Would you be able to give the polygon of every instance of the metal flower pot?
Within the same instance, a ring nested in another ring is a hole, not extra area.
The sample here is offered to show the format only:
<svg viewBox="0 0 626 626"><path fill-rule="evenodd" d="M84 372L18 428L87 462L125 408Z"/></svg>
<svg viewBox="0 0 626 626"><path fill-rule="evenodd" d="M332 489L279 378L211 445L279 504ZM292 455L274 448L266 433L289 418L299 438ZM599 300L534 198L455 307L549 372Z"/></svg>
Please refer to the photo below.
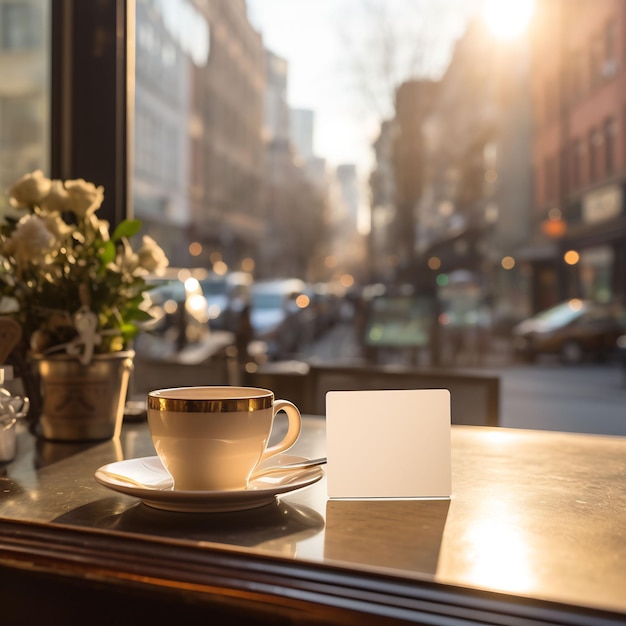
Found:
<svg viewBox="0 0 626 626"><path fill-rule="evenodd" d="M42 403L39 425L40 434L46 439L56 441L93 441L110 439L119 436L121 430L129 381L133 366L134 350L94 356L89 364L83 365L74 356L58 355L34 359L34 364L39 377Z"/></svg>

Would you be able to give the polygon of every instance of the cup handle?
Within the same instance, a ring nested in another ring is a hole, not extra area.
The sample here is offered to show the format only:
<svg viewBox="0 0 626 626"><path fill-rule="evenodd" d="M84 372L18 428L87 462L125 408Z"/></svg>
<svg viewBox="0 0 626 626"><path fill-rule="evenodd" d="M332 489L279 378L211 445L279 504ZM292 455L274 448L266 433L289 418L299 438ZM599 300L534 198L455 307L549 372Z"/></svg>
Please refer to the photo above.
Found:
<svg viewBox="0 0 626 626"><path fill-rule="evenodd" d="M300 410L294 404L286 400L279 399L274 401L274 419L281 410L285 412L288 418L288 430L285 436L281 441L265 450L262 455L259 462L261 462L286 450L295 444L300 434L302 426Z"/></svg>

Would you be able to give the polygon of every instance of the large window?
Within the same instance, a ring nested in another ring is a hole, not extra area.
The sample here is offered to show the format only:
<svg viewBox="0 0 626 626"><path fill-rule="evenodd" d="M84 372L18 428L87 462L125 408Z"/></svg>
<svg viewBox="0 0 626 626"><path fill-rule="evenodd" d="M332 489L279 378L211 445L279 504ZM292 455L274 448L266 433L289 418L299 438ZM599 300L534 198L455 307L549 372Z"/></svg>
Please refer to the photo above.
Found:
<svg viewBox="0 0 626 626"><path fill-rule="evenodd" d="M44 9L44 3L35 0L29 1L14 1L5 0L0 6L0 50L41 50L45 39L43 30L45 22Z"/></svg>
<svg viewBox="0 0 626 626"><path fill-rule="evenodd" d="M131 212L166 251L173 267L208 274L249 273L255 283L281 278L297 278L307 284L303 294L293 294L281 315L299 327L300 341L281 360L320 358L313 345L334 328L343 328L331 342L330 358L370 363L364 334L374 297L428 297L431 335L418 356L390 348L382 358L395 363L460 367L512 362L512 327L530 315L570 298L599 293L586 287L590 246L611 251L593 258L594 275L601 276L603 301L626 300L624 182L624 102L608 92L625 75L618 51L626 49L626 4L604 0L471 1L467 0L145 0L0 0L0 184L3 190L24 173L40 168L53 177L82 177L105 186L104 218L114 223ZM473 304L461 327L470 329L462 342L447 310L450 292ZM477 363L475 347L486 338L499 359Z"/></svg>

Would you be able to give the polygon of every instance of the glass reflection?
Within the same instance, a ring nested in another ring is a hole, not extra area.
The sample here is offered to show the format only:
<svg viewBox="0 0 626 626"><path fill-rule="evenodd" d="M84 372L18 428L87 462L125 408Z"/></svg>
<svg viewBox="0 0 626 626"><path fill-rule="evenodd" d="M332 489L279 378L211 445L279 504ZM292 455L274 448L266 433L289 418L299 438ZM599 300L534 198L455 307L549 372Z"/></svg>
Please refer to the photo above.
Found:
<svg viewBox="0 0 626 626"><path fill-rule="evenodd" d="M0 4L0 108L0 213L4 213L6 200L5 192L12 183L26 173L37 169L48 170L50 141L49 117L50 103L49 88L50 0L25 0L21 2L2 0Z"/></svg>

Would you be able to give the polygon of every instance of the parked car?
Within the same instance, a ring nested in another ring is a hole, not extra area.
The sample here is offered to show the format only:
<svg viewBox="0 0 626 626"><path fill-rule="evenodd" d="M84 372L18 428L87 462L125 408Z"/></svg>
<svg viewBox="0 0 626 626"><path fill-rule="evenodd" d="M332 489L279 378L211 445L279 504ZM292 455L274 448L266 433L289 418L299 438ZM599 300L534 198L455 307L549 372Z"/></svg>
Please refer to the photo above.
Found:
<svg viewBox="0 0 626 626"><path fill-rule="evenodd" d="M516 356L528 361L533 361L538 354L557 354L562 362L570 364L578 363L589 357L605 357L613 355L618 337L626 332L626 311L616 304L602 304L587 300L571 299L541 312L517 324L512 331L513 349Z"/></svg>
<svg viewBox="0 0 626 626"><path fill-rule="evenodd" d="M197 279L190 274L189 270L181 270L170 267L164 276L151 276L146 280L153 287L146 293L147 305L155 319L145 327L146 334L138 336L136 348L138 352L158 352L179 351L187 345L201 342L209 333L206 302Z"/></svg>
<svg viewBox="0 0 626 626"><path fill-rule="evenodd" d="M301 279L279 279L257 282L252 285L250 292L250 319L255 340L264 342L266 356L271 359L284 358L292 354L298 349L302 336L305 319L308 315L307 309L310 305L310 298L306 293L306 285Z"/></svg>
<svg viewBox="0 0 626 626"><path fill-rule="evenodd" d="M199 281L203 294L206 299L207 313L211 329L220 330L227 330L235 333L239 325L239 318L245 304L249 302L250 296L250 291L253 281L251 273L235 271L223 275L211 274Z"/></svg>
<svg viewBox="0 0 626 626"><path fill-rule="evenodd" d="M310 287L310 292L312 311L314 315L313 324L313 338L319 338L339 321L342 301L342 291L339 286L331 283L320 282L315 284Z"/></svg>

